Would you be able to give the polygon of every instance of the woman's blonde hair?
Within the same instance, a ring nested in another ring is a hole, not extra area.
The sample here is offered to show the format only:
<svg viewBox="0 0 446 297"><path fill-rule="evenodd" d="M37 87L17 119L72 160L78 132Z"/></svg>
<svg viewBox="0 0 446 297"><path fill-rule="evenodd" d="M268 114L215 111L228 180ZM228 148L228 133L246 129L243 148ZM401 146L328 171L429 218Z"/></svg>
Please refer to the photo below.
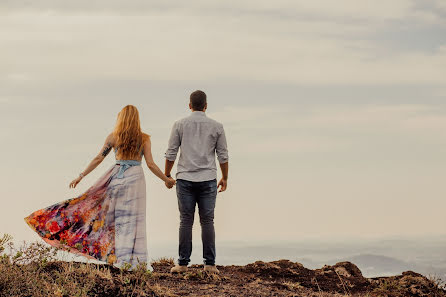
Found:
<svg viewBox="0 0 446 297"><path fill-rule="evenodd" d="M129 159L137 157L142 150L143 136L140 125L139 113L136 107L132 105L127 105L120 111L117 117L117 121L113 133L115 140L115 146L119 155L121 159Z"/></svg>

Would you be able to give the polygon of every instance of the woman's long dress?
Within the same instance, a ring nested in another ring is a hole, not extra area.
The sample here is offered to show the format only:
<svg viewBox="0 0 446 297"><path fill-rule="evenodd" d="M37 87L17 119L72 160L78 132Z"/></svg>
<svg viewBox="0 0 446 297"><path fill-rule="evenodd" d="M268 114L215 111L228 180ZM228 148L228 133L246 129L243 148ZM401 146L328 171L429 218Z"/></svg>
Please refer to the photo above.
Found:
<svg viewBox="0 0 446 297"><path fill-rule="evenodd" d="M126 263L132 264L130 269L134 269L139 262L147 262L146 219L146 185L141 162L133 160L117 160L117 163L98 179L86 192L81 195L36 211L24 218L27 224L41 236L46 242L55 247L62 247L73 253L112 264L119 267Z"/></svg>

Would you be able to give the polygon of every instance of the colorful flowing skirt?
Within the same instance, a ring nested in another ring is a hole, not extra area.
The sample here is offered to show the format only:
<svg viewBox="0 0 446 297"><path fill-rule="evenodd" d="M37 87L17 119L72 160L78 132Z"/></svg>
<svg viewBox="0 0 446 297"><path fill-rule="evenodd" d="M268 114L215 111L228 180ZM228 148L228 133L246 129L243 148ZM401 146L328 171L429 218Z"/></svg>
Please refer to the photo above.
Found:
<svg viewBox="0 0 446 297"><path fill-rule="evenodd" d="M112 264L118 267L130 264L132 270L140 262L147 262L146 219L146 185L143 170L138 161L128 160L120 160L97 180L95 184L80 196L66 200L36 211L24 218L27 224L46 242L52 246L64 248L72 253Z"/></svg>

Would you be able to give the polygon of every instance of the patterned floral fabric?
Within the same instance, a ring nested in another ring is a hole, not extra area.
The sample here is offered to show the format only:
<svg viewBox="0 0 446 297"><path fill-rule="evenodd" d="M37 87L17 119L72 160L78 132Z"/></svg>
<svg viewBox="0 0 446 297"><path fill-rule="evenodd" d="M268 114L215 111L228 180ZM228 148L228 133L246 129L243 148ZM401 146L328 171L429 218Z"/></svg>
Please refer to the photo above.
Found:
<svg viewBox="0 0 446 297"><path fill-rule="evenodd" d="M133 164L124 164L115 164L84 193L78 197L66 200L36 211L23 219L46 242L55 247L61 247L67 249L71 252L92 259L100 260L119 267L126 263L131 263L132 269L140 262L147 262L146 221L146 194L144 174L141 166Z"/></svg>

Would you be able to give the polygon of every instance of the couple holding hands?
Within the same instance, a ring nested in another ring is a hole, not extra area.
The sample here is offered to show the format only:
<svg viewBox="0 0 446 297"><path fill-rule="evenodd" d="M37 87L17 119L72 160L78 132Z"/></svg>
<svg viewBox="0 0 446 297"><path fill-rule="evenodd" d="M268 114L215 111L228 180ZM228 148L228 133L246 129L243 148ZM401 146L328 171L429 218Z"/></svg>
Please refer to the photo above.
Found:
<svg viewBox="0 0 446 297"><path fill-rule="evenodd" d="M146 224L146 187L144 173L141 166L143 157L150 171L162 180L169 189L176 186L176 191L180 216L178 264L170 270L174 273L186 272L192 250L192 230L196 204L198 208L202 234L204 270L213 273L218 273L215 263L216 254L214 222L214 212L217 194L226 190L228 175L228 153L225 132L222 124L206 116L207 102L206 94L198 89L190 95L189 107L192 111L190 115L174 123L165 154L165 169L164 174L153 160L151 150L151 140L149 135L141 131L138 109L131 105L125 106L120 112L113 132L107 137L101 150L80 175L69 184L73 189L83 178L97 167L113 148L117 162L103 174L88 190L77 197L66 200L36 211L24 218L26 223L45 241L55 247L60 247L73 253L121 267L125 264L130 265L132 270L140 263L148 262ZM175 181L170 174L177 156L180 150ZM216 154L223 177L217 182Z"/></svg>

